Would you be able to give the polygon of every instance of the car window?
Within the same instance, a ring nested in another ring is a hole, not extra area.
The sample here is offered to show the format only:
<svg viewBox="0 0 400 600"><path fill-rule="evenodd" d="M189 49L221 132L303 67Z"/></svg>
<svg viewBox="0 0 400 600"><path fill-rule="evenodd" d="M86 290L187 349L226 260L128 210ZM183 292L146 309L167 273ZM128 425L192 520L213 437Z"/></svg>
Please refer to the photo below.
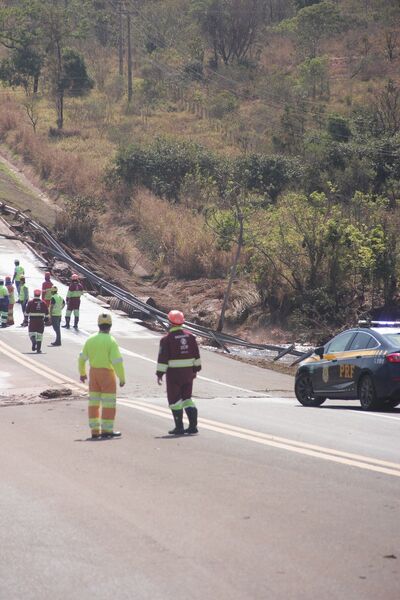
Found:
<svg viewBox="0 0 400 600"><path fill-rule="evenodd" d="M352 342L349 349L350 350L367 349L365 348L377 346L377 342L369 333L363 332L358 332Z"/></svg>
<svg viewBox="0 0 400 600"><path fill-rule="evenodd" d="M389 333L387 334L383 334L385 339L391 344L391 345L400 347L400 333Z"/></svg>
<svg viewBox="0 0 400 600"><path fill-rule="evenodd" d="M370 336L370 340L369 340L367 348L369 349L373 348L377 348L380 346L380 342L375 338L372 336Z"/></svg>
<svg viewBox="0 0 400 600"><path fill-rule="evenodd" d="M331 341L327 346L324 353L331 353L343 351L345 350L348 343L354 334L354 330L349 332L345 332L340 334Z"/></svg>

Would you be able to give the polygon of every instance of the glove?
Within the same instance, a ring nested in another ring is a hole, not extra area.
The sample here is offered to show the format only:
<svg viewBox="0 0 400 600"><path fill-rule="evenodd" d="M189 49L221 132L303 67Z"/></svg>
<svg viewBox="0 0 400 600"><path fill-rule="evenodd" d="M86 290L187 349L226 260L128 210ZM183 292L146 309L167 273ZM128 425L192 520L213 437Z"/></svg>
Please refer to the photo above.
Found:
<svg viewBox="0 0 400 600"><path fill-rule="evenodd" d="M80 377L80 381L83 383L85 383L87 379L87 376L85 375L81 375Z"/></svg>
<svg viewBox="0 0 400 600"><path fill-rule="evenodd" d="M162 375L157 375L157 381L158 385L162 385Z"/></svg>

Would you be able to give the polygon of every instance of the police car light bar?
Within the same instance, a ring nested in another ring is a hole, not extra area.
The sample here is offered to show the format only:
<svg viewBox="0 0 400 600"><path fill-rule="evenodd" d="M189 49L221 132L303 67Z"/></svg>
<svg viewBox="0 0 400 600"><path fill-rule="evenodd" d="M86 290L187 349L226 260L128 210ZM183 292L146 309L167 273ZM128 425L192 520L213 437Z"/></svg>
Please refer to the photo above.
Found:
<svg viewBox="0 0 400 600"><path fill-rule="evenodd" d="M362 327L369 327L373 326L380 327L400 327L400 321L386 321L364 320L358 320L358 325Z"/></svg>

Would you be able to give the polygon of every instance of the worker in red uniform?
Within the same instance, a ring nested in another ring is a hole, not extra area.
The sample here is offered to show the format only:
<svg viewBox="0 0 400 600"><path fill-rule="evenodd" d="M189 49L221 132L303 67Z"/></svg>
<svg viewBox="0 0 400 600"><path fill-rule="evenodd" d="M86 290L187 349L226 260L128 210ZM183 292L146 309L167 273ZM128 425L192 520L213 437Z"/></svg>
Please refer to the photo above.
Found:
<svg viewBox="0 0 400 600"><path fill-rule="evenodd" d="M13 314L15 302L15 289L10 276L6 276L5 281L5 285L8 291L9 295L8 316L7 321L7 326L14 325L14 318Z"/></svg>
<svg viewBox="0 0 400 600"><path fill-rule="evenodd" d="M162 376L166 373L167 394L169 406L173 413L175 428L168 432L173 435L192 434L198 433L197 424L197 416L198 412L192 398L193 381L196 376L197 372L201 370L201 363L199 351L195 336L183 329L184 314L177 310L171 310L168 315L170 326L169 333L161 338L156 373L158 384L162 385ZM189 428L183 429L183 411L184 409L189 421Z"/></svg>
<svg viewBox="0 0 400 600"><path fill-rule="evenodd" d="M41 298L41 290L37 289L34 292L34 298L28 302L25 311L25 320L29 322L28 331L32 344L32 351L36 351L37 353L41 353L41 348L42 344L45 321L48 314L48 309L46 303Z"/></svg>
<svg viewBox="0 0 400 600"><path fill-rule="evenodd" d="M54 284L51 280L51 273L49 272L45 272L45 279L42 284L42 296L41 294L42 299L46 304L48 308L49 308L51 301L52 295L51 290Z"/></svg>
<svg viewBox="0 0 400 600"><path fill-rule="evenodd" d="M78 330L79 317L80 305L81 301L81 297L83 293L83 287L79 280L79 276L76 274L72 274L71 278L71 282L67 294L67 307L65 317L65 323L62 327L69 329L70 327L70 320L72 312L74 313L74 329Z"/></svg>

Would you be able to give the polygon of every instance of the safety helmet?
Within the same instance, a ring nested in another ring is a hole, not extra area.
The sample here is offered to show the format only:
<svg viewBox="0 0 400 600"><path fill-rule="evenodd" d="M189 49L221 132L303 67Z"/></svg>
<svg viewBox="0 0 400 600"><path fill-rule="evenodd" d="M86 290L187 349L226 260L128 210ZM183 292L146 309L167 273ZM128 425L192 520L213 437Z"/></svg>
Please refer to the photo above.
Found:
<svg viewBox="0 0 400 600"><path fill-rule="evenodd" d="M168 320L173 324L177 325L181 325L183 324L185 319L184 315L181 311L177 310L171 310L168 314Z"/></svg>
<svg viewBox="0 0 400 600"><path fill-rule="evenodd" d="M26 280L24 276L21 276L20 279L20 281L25 283Z"/></svg>
<svg viewBox="0 0 400 600"><path fill-rule="evenodd" d="M58 292L58 288L55 286L53 286L50 291L52 292L50 293L56 293Z"/></svg>
<svg viewBox="0 0 400 600"><path fill-rule="evenodd" d="M72 274L71 276L71 280L75 281L79 279L79 276L76 274Z"/></svg>
<svg viewBox="0 0 400 600"><path fill-rule="evenodd" d="M19 265L20 263L21 262L17 259L15 259L14 262L15 265Z"/></svg>
<svg viewBox="0 0 400 600"><path fill-rule="evenodd" d="M34 292L34 297L40 297L41 295L41 290L37 289L35 289Z"/></svg>
<svg viewBox="0 0 400 600"><path fill-rule="evenodd" d="M98 325L107 325L111 326L112 324L112 319L111 314L107 313L101 313L98 317Z"/></svg>
<svg viewBox="0 0 400 600"><path fill-rule="evenodd" d="M51 275L51 273L49 272L45 272L45 279L50 279Z"/></svg>

